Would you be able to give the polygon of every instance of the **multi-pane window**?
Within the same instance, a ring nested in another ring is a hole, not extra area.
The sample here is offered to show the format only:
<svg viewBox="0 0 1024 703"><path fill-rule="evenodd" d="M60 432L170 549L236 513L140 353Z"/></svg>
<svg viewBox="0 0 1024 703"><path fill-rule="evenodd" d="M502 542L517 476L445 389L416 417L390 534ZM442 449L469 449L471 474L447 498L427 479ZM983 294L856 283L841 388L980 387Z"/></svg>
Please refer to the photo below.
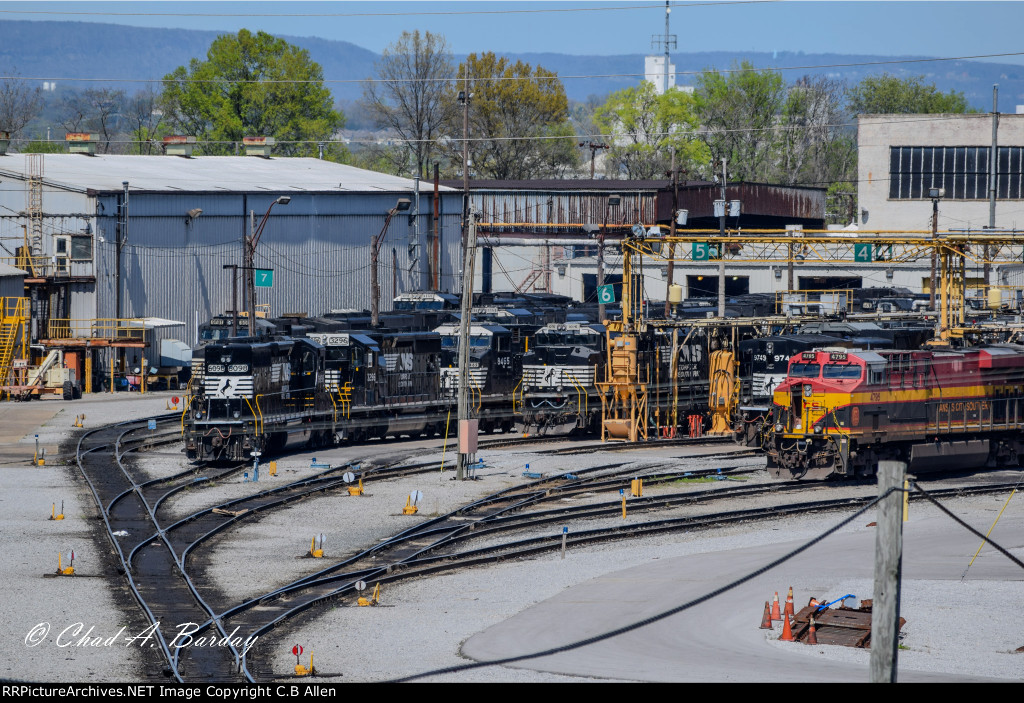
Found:
<svg viewBox="0 0 1024 703"><path fill-rule="evenodd" d="M944 199L988 199L989 165L990 147L890 147L890 185L889 198L894 199L927 199L929 188L944 188ZM996 194L998 199L1024 199L1024 147L998 147Z"/></svg>

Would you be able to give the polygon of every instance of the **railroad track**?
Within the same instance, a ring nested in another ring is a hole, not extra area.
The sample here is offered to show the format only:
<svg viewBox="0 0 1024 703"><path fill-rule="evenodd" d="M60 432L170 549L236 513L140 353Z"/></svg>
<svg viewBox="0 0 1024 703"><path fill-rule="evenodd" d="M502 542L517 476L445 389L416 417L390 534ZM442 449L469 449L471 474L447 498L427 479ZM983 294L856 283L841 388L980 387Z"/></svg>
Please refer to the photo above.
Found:
<svg viewBox="0 0 1024 703"><path fill-rule="evenodd" d="M205 541L239 521L260 515L312 494L343 488L348 470L361 475L365 482L436 471L440 462L369 467L337 466L305 479L204 509L162 528L156 513L169 497L199 482L229 475L240 467L228 467L215 474L196 475L207 466L158 479L140 480L136 471L122 460L127 453L154 445L137 436L142 422L100 428L84 435L79 443L78 462L101 507L104 520L133 592L151 621L199 622L196 637L215 632L219 638L238 627L244 637L260 637L323 602L352 597L356 580L386 583L507 559L528 557L561 547L561 533L506 540L503 535L535 532L556 522L608 518L622 509L618 500L542 509L543 504L627 486L632 475L643 476L646 487L686 478L729 477L729 470L664 471L658 465L641 469L619 462L573 473L560 473L507 489L409 529L368 550L253 599L227 607L204 600L189 574L188 559ZM818 510L833 510L868 502L873 496L849 498L789 503L768 508L715 512L575 531L566 541L576 546L617 539ZM265 680L271 672L258 647L243 653L232 647L174 649L172 632L160 632L160 648L169 662L167 673L179 680ZM736 498L821 488L821 484L722 485L718 488L630 499L630 511L662 511L728 497ZM952 493L1005 490L1005 484L948 490ZM762 469L759 464L731 468L735 473ZM128 530L130 538L114 538L113 531ZM114 458L119 471L103 470ZM478 547L473 542L501 540ZM734 454L710 456L736 458Z"/></svg>
<svg viewBox="0 0 1024 703"><path fill-rule="evenodd" d="M524 515L510 514L522 505L510 501L502 509L494 510L495 503L510 496L497 494L442 517L406 531L339 566L349 568L343 573L309 577L241 604L220 615L233 625L241 624L244 632L261 637L310 608L355 596L355 582L390 583L509 559L526 558L561 548L562 535L557 530L547 534L455 551L458 546L472 541L489 539L504 532L530 530L571 519L610 518L622 509L618 500L592 505L566 507ZM567 537L567 545L575 547L633 537L707 528L725 524L839 510L864 505L875 498L873 491L861 496L794 502L766 507L712 512L575 531ZM795 483L737 487L660 496L630 503L630 510L663 510L730 497L758 497L768 493L797 493L824 489L822 484ZM1003 492L1014 486L1015 482L932 490L933 497ZM269 667L257 648L246 654L244 672L251 681L263 680ZM366 558L380 557L387 553L386 563L367 564ZM468 515L478 506L489 506L478 518Z"/></svg>

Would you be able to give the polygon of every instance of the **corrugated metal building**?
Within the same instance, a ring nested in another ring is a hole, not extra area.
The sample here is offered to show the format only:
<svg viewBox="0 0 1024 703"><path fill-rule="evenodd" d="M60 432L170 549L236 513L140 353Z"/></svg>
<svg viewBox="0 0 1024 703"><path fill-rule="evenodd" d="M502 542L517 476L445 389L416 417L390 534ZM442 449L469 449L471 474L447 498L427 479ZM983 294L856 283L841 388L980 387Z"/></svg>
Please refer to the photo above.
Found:
<svg viewBox="0 0 1024 703"><path fill-rule="evenodd" d="M668 226L673 217L673 188L670 180L629 181L599 180L470 181L470 202L479 214L480 257L475 269L476 291L544 291L568 295L579 300L596 301L597 267L595 233L599 227L608 233L605 255L605 282L621 282L621 258L617 244L623 230L635 224ZM729 183L724 199L741 201L741 216L728 218L729 229L781 229L793 224L809 229L824 229L825 189L752 183ZM677 209L688 210L687 230L717 229L720 223L714 213L714 201L722 197L721 187L713 183L690 181L679 183ZM726 285L728 295L750 292L772 292L786 288L786 282L779 274L778 261L754 265L731 264ZM674 282L683 285L686 296L708 296L717 291L718 262L677 261ZM649 260L642 265L644 292L652 299L663 300L667 293L667 264ZM829 277L828 270L801 266L800 288L820 287L819 280ZM461 189L460 181L442 181L446 185Z"/></svg>
<svg viewBox="0 0 1024 703"><path fill-rule="evenodd" d="M138 156L69 154L47 154L34 173L27 155L0 155L0 231L1 257L12 257L34 224L42 233L36 252L52 259L55 278L65 277L68 287L62 315L75 319L116 317L118 232L122 238L120 277L122 294L121 317L156 317L187 321L186 341L194 344L196 323L231 308L232 271L223 266L243 263L243 237L251 231L250 212L258 222L278 196L288 195L291 202L273 207L256 250L255 267L274 269L272 288L257 288L257 304L269 303L271 316L287 312L322 313L333 308L370 308L370 242L382 229L387 213L401 197L412 200L411 210L393 217L380 252L381 309L390 309L391 292L424 289L429 281L428 237L433 233L433 184L421 181L418 207L414 181L320 160L304 158ZM461 193L441 187L438 198L440 279L443 290L456 289L460 258ZM42 201L31 214L33 176ZM127 225L119 232L125 213Z"/></svg>
<svg viewBox="0 0 1024 703"><path fill-rule="evenodd" d="M24 279L26 276L26 272L8 264L0 263L0 298L8 297L19 298L24 295Z"/></svg>

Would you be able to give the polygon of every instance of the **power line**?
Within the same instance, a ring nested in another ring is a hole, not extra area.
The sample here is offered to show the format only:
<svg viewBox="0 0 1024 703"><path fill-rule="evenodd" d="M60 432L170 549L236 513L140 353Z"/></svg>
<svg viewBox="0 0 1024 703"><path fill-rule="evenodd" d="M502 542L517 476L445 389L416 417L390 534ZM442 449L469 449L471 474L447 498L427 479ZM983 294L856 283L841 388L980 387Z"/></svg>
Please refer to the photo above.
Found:
<svg viewBox="0 0 1024 703"><path fill-rule="evenodd" d="M0 75L0 80L14 80L115 83L179 83L232 84L333 84L454 82L457 77L416 78L395 78L385 79L373 78L351 79L235 79L222 78L208 79L180 78L93 78L5 75ZM844 68L943 62L1024 56L1024 52L1003 52L1001 53L970 55L953 57L927 57L911 59L894 59L874 61L790 66L753 67L722 69L708 69L712 73L727 74L731 73L785 71ZM554 75L548 78L538 78L534 76L498 76L470 77L469 81L515 81L620 78L645 78L647 73L619 73L615 74L586 74ZM705 70L693 71L677 71L676 76L698 76L704 74Z"/></svg>
<svg viewBox="0 0 1024 703"><path fill-rule="evenodd" d="M0 10L0 14L22 15L70 16L127 17L217 17L240 18L334 18L386 17L432 16L513 15L624 11L644 10L665 7L661 4L654 5L637 5L579 8L554 8L514 10L481 10L397 12L345 13L207 13L185 12L100 12L24 10ZM708 7L777 3L785 0L733 0L720 2L673 3L670 7Z"/></svg>

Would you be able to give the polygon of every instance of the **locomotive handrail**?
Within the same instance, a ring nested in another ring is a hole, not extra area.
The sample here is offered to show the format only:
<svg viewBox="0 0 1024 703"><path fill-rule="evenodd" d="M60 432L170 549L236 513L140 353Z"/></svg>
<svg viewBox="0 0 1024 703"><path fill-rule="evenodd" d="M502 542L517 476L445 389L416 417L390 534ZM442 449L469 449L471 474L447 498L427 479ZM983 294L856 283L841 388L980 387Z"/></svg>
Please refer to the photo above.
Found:
<svg viewBox="0 0 1024 703"><path fill-rule="evenodd" d="M190 393L184 397L184 405L181 416L181 435L184 436L185 430L185 420L187 413L192 401L194 396Z"/></svg>
<svg viewBox="0 0 1024 703"><path fill-rule="evenodd" d="M516 408L516 391L518 390L520 394L519 404L522 408L524 401L523 397L524 391L520 390L523 385L523 378L521 377L512 392L513 415L519 412Z"/></svg>
<svg viewBox="0 0 1024 703"><path fill-rule="evenodd" d="M262 412L259 400L264 394L258 394L255 398L257 412L259 413L259 429L258 433L262 435L262 431L264 424Z"/></svg>
<svg viewBox="0 0 1024 703"><path fill-rule="evenodd" d="M586 391L572 372L569 372L568 376L573 383L577 390L577 415L582 415L584 405L580 405L584 398L582 397L586 395Z"/></svg>
<svg viewBox="0 0 1024 703"><path fill-rule="evenodd" d="M351 403L352 386L350 385L351 381L346 381L343 385L338 388L339 400L342 404L343 414L346 419L350 419L351 407L352 401Z"/></svg>
<svg viewBox="0 0 1024 703"><path fill-rule="evenodd" d="M256 419L256 410L253 409L253 403L249 402L249 398L242 397L244 399L249 407L249 412L253 417L253 421L256 425L256 434L259 435L259 420Z"/></svg>
<svg viewBox="0 0 1024 703"><path fill-rule="evenodd" d="M470 385L469 391L477 399L474 411L479 412L482 406L482 387L476 384L471 375L468 380Z"/></svg>

